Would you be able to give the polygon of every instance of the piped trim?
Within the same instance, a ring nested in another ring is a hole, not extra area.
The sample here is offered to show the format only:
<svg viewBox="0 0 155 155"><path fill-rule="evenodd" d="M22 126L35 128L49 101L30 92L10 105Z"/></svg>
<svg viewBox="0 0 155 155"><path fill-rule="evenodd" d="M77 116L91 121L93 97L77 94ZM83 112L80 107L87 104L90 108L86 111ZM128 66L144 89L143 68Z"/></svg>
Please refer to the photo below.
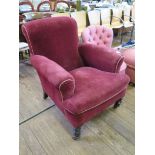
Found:
<svg viewBox="0 0 155 155"><path fill-rule="evenodd" d="M135 70L135 66L127 64L127 68L128 67L131 69Z"/></svg>
<svg viewBox="0 0 155 155"><path fill-rule="evenodd" d="M66 108L64 109L74 115L79 115L84 113L99 106L103 104L109 100L116 96L122 92L126 90L126 88L125 88L121 90L112 96L103 101L92 107L82 111L79 113L74 113Z"/></svg>
<svg viewBox="0 0 155 155"><path fill-rule="evenodd" d="M29 43L31 48L32 53L34 54L33 50L29 36L26 28L24 24L23 26L24 28L27 36L28 38Z"/></svg>
<svg viewBox="0 0 155 155"><path fill-rule="evenodd" d="M68 81L72 81L73 83L73 94L75 91L75 80L69 79L62 81L59 85L59 91L61 96L61 100L63 103L64 99L63 101L63 95L61 91L61 87L64 83Z"/></svg>
<svg viewBox="0 0 155 155"><path fill-rule="evenodd" d="M117 71L118 67L119 64L122 58L122 56L120 56L119 61L118 59L115 69L115 73Z"/></svg>

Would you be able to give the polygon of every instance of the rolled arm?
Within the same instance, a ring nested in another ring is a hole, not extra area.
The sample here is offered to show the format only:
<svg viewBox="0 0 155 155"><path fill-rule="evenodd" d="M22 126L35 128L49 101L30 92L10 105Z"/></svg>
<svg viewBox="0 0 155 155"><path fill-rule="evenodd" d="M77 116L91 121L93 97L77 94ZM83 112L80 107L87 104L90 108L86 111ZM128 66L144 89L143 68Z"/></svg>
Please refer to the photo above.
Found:
<svg viewBox="0 0 155 155"><path fill-rule="evenodd" d="M73 76L63 68L55 62L43 56L39 55L32 55L30 59L33 66L41 76L45 78L49 83L58 89L60 94L62 98L62 101L73 96L75 88L75 81Z"/></svg>
<svg viewBox="0 0 155 155"><path fill-rule="evenodd" d="M83 44L79 46L79 51L80 55L82 58L84 62L87 66L93 67L103 71L112 72L116 73L119 72L120 68L121 64L122 65L124 58L124 57L117 53L116 50L111 48L98 46L97 45L87 44Z"/></svg>

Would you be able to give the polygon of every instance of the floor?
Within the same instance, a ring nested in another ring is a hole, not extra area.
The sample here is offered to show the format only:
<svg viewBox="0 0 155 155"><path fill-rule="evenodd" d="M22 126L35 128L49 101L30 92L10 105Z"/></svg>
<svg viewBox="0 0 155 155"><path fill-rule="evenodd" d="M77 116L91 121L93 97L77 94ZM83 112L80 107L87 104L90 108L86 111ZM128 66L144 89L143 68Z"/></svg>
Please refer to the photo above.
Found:
<svg viewBox="0 0 155 155"><path fill-rule="evenodd" d="M33 67L27 64L20 63L19 68L19 73L20 79L19 83L20 89L20 99L19 103L20 111L20 123L19 127L20 135L20 143L19 147L20 155L81 155L134 155L135 149L135 108L135 104L134 100L135 96L135 88L131 86L128 87L126 95L121 106L115 110L111 107L105 111L100 115L96 117L87 123L82 127L82 134L80 140L76 141L72 140L71 136L72 134L72 127L68 122L63 116L63 115L50 99L43 100L42 95L42 90L39 79L36 72Z"/></svg>

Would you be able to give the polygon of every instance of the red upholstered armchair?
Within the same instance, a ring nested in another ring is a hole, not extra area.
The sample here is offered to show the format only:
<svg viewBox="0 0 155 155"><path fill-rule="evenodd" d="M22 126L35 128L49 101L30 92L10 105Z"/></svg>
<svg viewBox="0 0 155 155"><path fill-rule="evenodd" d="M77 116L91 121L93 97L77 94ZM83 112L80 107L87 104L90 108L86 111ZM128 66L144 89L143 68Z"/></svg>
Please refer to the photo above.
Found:
<svg viewBox="0 0 155 155"><path fill-rule="evenodd" d="M55 103L58 108L64 113L64 115L72 125L74 127L73 138L75 139L79 138L80 134L80 128L84 123L88 121L101 112L113 104L115 108L119 105L122 98L124 97L129 80L128 75L117 73L123 61L123 57L115 52L109 52L109 48L98 47L98 46L89 44L85 44L78 46L78 40L77 25L74 19L67 17L53 17L29 22L23 25L22 30L26 38L30 48L31 56L31 62L34 67L37 71L41 82L44 93L44 97L45 99L49 96Z"/></svg>

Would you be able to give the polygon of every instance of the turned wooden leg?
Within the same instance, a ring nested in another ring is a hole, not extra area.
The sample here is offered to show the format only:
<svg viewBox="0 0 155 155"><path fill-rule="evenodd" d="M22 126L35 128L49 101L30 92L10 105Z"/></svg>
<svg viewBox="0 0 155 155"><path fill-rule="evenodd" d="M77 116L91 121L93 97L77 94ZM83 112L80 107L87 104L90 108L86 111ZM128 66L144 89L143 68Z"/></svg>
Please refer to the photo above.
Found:
<svg viewBox="0 0 155 155"><path fill-rule="evenodd" d="M43 91L43 97L45 100L48 96L45 91L44 93Z"/></svg>
<svg viewBox="0 0 155 155"><path fill-rule="evenodd" d="M75 140L79 139L80 137L81 131L81 127L77 127L79 128L74 128L73 131L73 137L71 137Z"/></svg>
<svg viewBox="0 0 155 155"><path fill-rule="evenodd" d="M113 108L115 109L120 106L120 105L122 101L122 99L118 99L120 100L116 101L116 103L115 103Z"/></svg>
<svg viewBox="0 0 155 155"><path fill-rule="evenodd" d="M133 87L135 87L135 83L131 82L128 84Z"/></svg>
<svg viewBox="0 0 155 155"><path fill-rule="evenodd" d="M121 45L123 43L123 39L124 31L124 26L121 30Z"/></svg>

